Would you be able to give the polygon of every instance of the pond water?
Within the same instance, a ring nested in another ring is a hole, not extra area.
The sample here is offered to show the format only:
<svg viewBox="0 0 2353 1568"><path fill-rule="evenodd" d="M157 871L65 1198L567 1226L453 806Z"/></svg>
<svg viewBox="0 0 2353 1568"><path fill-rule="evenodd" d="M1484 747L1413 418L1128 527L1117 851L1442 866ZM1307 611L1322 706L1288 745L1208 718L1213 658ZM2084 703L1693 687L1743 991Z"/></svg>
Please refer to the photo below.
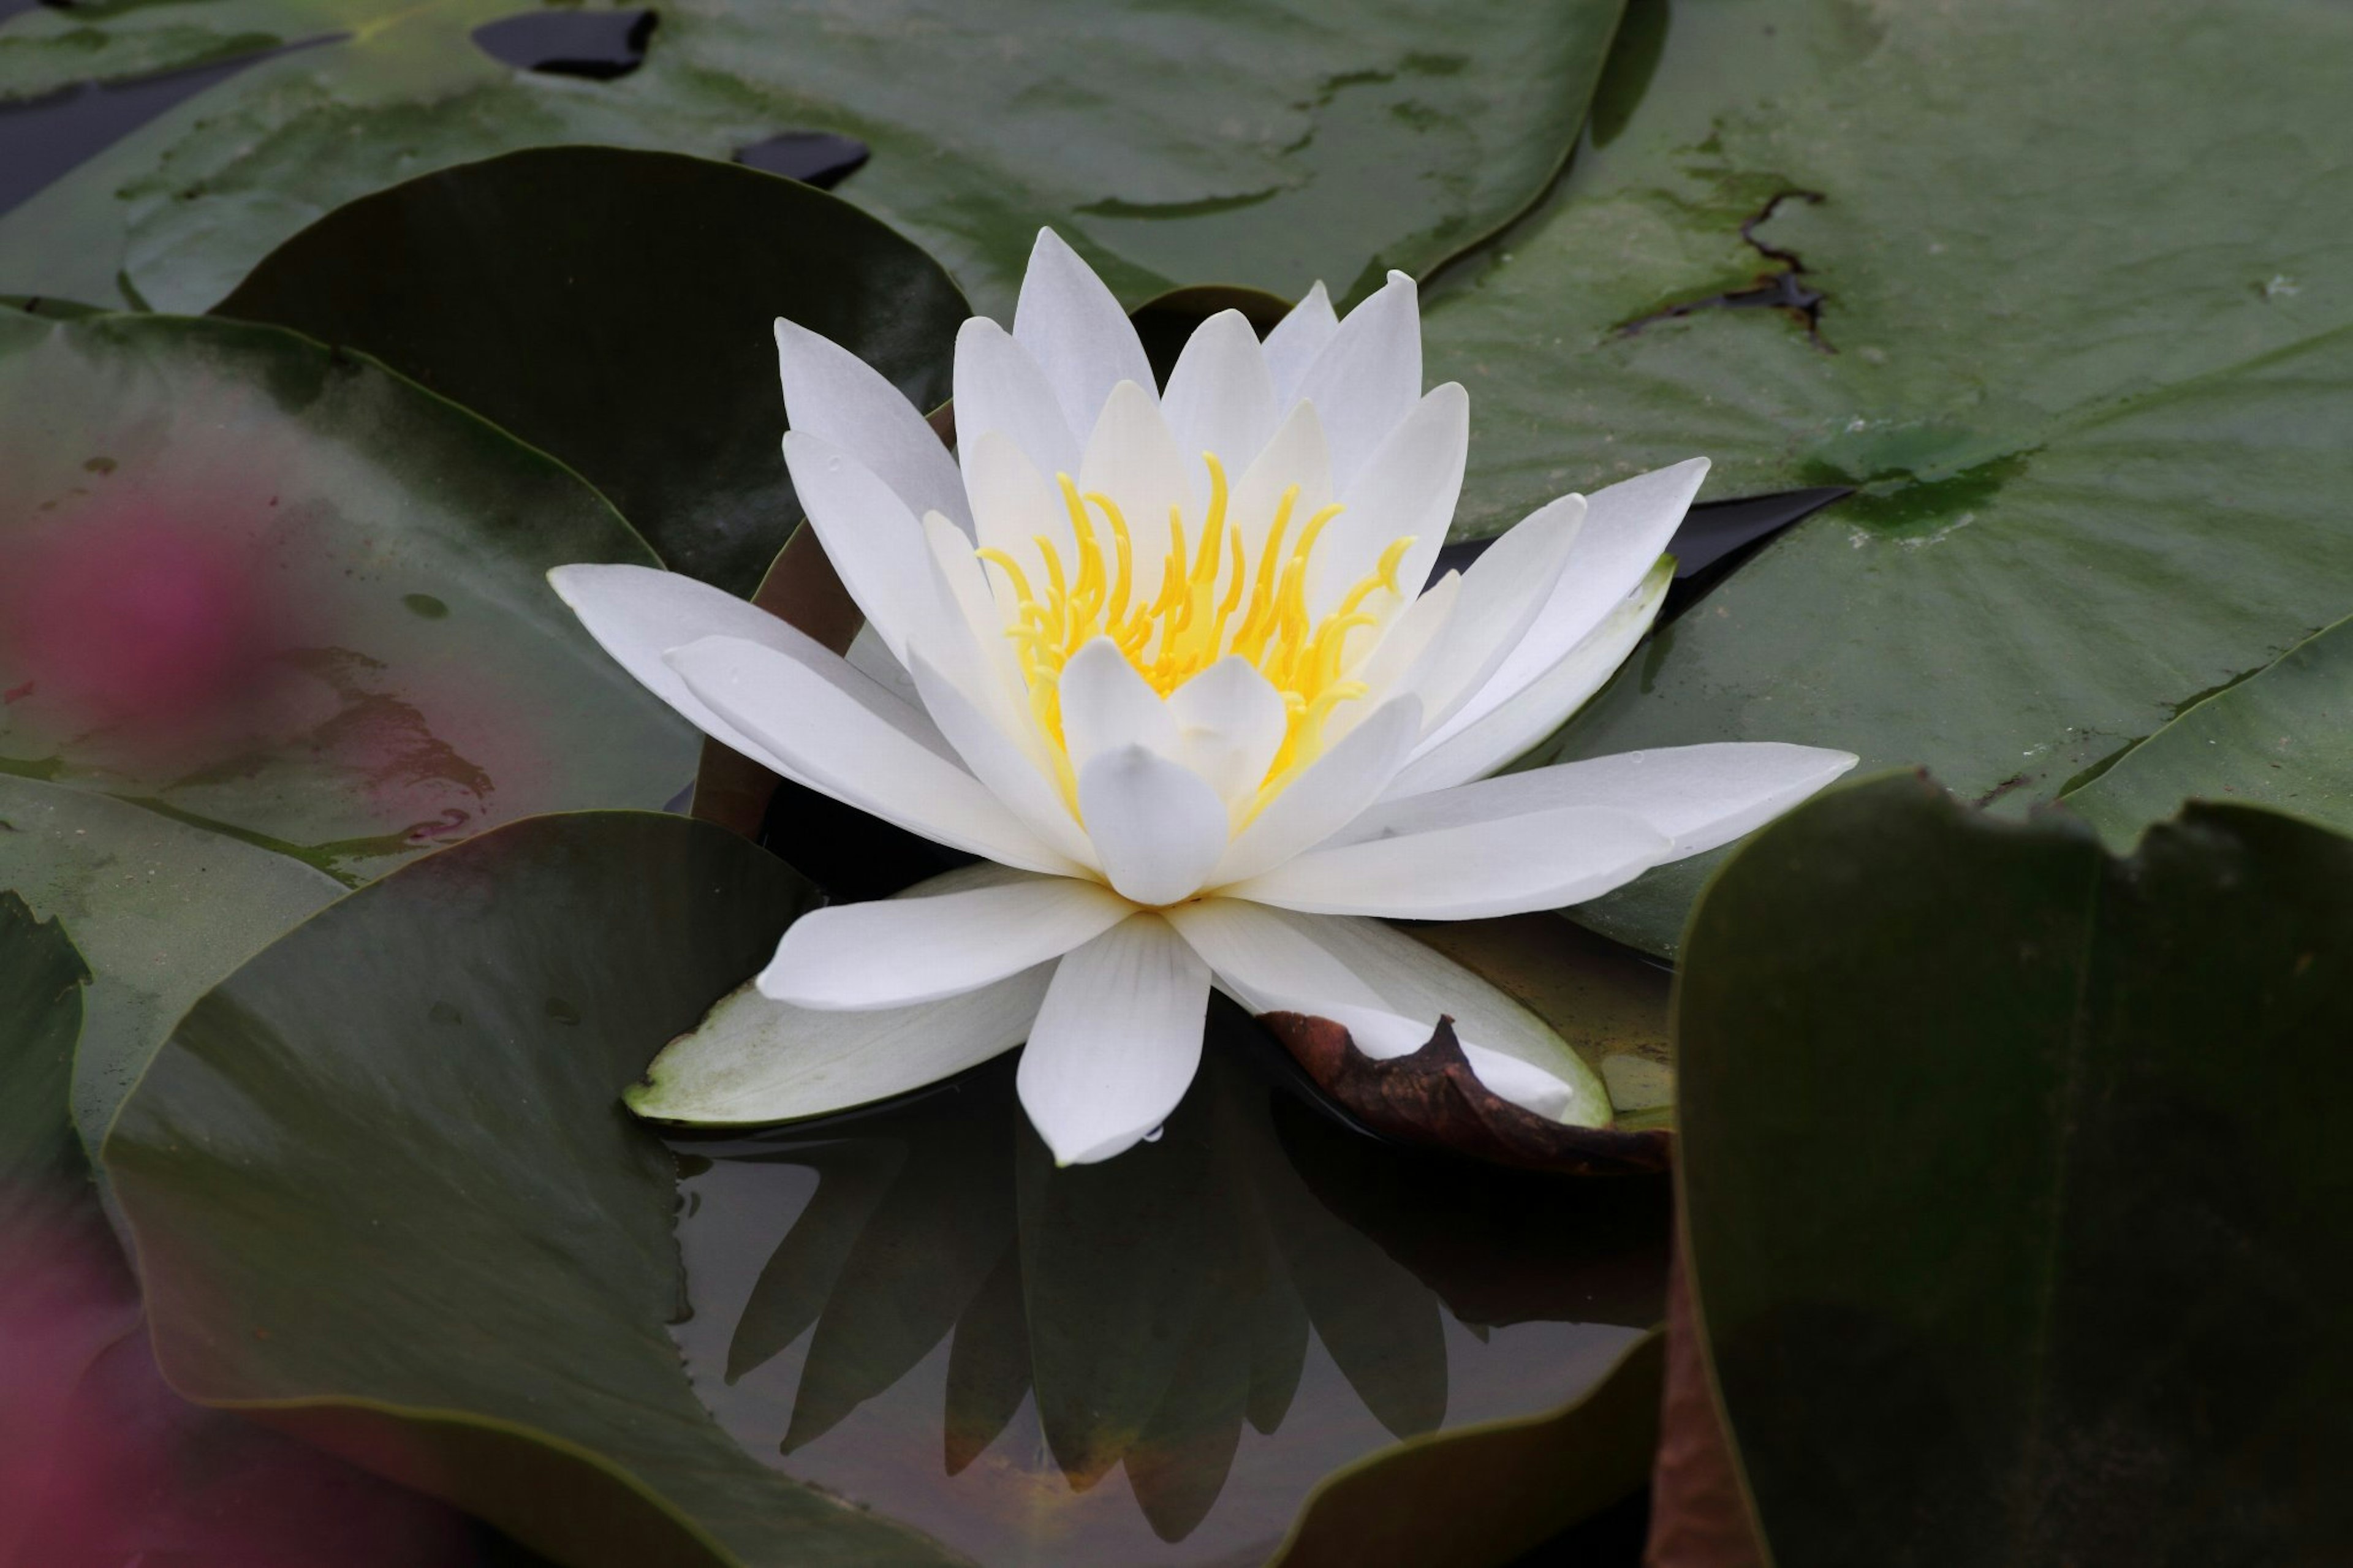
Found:
<svg viewBox="0 0 2353 1568"><path fill-rule="evenodd" d="M1058 1169L1018 1112L1008 1057L909 1102L813 1127L715 1142L683 1140L681 1229L690 1312L673 1330L699 1397L745 1449L784 1473L903 1521L985 1564L1239 1564L1264 1561L1320 1479L1410 1435L1548 1412L1580 1397L1662 1312L1667 1209L1664 1184L1546 1177L1401 1151L1335 1124L1296 1096L1252 1023L1220 1007L1199 1079L1158 1139L1103 1165Z"/></svg>

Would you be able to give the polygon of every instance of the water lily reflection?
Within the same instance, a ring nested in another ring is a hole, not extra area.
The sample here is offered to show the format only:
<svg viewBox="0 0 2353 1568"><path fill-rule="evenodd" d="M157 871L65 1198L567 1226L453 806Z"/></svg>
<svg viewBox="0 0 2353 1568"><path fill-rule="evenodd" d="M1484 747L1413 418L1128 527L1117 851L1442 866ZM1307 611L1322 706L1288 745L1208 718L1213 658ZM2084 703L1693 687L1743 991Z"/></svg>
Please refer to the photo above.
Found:
<svg viewBox="0 0 2353 1568"><path fill-rule="evenodd" d="M782 1469L903 1519L982 1562L1219 1562L1271 1548L1318 1479L1396 1439L1465 1422L1541 1412L1576 1398L1659 1313L1665 1217L1657 1185L1567 1183L1394 1151L1333 1125L1275 1089L1239 1014L1219 1010L1212 1032L1226 1035L1160 1140L1106 1165L1060 1167L1019 1114L1010 1062L1000 1059L912 1104L724 1143L681 1143L691 1171L682 1235L693 1313L677 1330L699 1393L739 1442Z"/></svg>

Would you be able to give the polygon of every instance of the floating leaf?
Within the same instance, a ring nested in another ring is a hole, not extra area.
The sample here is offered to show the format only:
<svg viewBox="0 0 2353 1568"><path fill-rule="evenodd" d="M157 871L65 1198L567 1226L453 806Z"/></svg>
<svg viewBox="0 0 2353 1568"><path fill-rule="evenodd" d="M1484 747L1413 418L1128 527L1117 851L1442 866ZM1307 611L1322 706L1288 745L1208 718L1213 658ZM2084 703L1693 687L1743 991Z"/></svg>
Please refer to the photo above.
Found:
<svg viewBox="0 0 2353 1568"><path fill-rule="evenodd" d="M2222 13L2187 0L2142 7L2128 28L2088 9L2017 0L1941 7L1675 0L1654 65L1620 61L1642 88L1607 143L1586 150L1546 207L1428 296L1430 376L1464 381L1475 413L1462 529L1493 532L1546 499L1700 453L1715 458L1712 495L1847 484L1859 493L1780 538L1640 654L1538 760L1557 760L1704 741L1778 740L1853 750L1870 765L1926 763L1963 795L2021 811L2207 690L2345 615L2353 550L2340 504L2353 482L2353 176L2341 154L2341 86L2353 58L2353 12L2278 0ZM1671 951L1712 858L1665 867L1576 917L1653 952ZM1796 279L1822 297L1813 322L1770 304ZM2061 92L2021 61L2087 61ZM1760 306L1683 308L1763 289Z"/></svg>
<svg viewBox="0 0 2353 1568"><path fill-rule="evenodd" d="M2353 1459L2353 1363L2342 1334L2353 1284L2353 841L2263 809L2202 805L2149 831L2131 859L2111 859L2078 824L2001 825L1969 812L1917 777L1894 776L1829 792L1759 834L1725 866L1694 919L1677 1001L1684 1094L1679 1109L1690 1279L1730 1428L1774 1559L1807 1563L2321 1563L2336 1553L2349 1521L2337 1479Z"/></svg>
<svg viewBox="0 0 2353 1568"><path fill-rule="evenodd" d="M783 315L868 359L920 408L947 400L953 340L969 308L945 274L922 251L863 213L809 187L726 163L608 147L569 147L518 153L422 176L340 208L272 251L214 313L274 324L368 353L575 468L634 521L672 567L749 595L801 515L777 450L787 413L779 400L771 321Z"/></svg>

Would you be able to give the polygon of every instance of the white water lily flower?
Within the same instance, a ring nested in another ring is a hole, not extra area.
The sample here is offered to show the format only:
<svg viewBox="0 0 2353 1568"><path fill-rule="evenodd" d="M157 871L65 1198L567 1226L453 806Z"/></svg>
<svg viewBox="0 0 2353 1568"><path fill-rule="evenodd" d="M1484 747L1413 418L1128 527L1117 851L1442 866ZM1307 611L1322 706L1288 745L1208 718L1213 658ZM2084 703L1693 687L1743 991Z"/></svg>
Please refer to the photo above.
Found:
<svg viewBox="0 0 2353 1568"><path fill-rule="evenodd" d="M747 1122L839 1109L934 1081L1026 1040L1017 1080L1026 1111L1060 1162L1104 1160L1159 1128L1193 1079L1213 984L1251 1008L1334 1017L1375 1058L1415 1051L1450 1013L1474 1071L1503 1097L1566 1122L1607 1123L1605 1090L1541 1023L1482 980L1382 922L1488 917L1574 904L1752 829L1852 766L1851 754L1782 744L1712 744L1608 757L1486 779L1571 714L1613 671L1657 614L1670 570L1662 554L1707 468L1700 458L1538 509L1463 571L1429 581L1464 476L1468 397L1459 384L1423 391L1416 286L1401 273L1340 321L1320 286L1261 342L1232 310L1202 323L1159 392L1135 333L1109 290L1050 230L1034 249L1009 333L985 318L965 322L955 347L954 458L895 389L849 352L779 321L789 471L810 521L880 647L855 663L721 590L642 567L575 564L552 574L556 588L615 658L709 734L786 777L987 862L882 901L818 909L791 926L767 970L690 1038L693 1060L657 1064L650 1115Z"/></svg>

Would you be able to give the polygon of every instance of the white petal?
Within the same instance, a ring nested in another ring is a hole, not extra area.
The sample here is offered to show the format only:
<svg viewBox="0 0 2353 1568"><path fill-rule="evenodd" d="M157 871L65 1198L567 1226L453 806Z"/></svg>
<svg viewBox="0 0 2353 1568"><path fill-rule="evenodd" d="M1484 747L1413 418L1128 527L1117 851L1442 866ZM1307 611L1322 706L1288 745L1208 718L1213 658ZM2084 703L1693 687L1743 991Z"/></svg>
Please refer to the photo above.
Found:
<svg viewBox="0 0 2353 1568"><path fill-rule="evenodd" d="M959 453L965 452L973 437L994 430L1010 440L1044 473L1078 471L1079 442L1050 383L1026 350L992 321L973 317L959 329L953 380ZM973 484L969 458L964 463L967 489Z"/></svg>
<svg viewBox="0 0 2353 1568"><path fill-rule="evenodd" d="M1555 908L1588 900L1621 885L1665 857L1671 841L1631 813L1577 810L1556 811L1312 850L1260 877L1223 889L1227 895L1310 912L1431 920L1461 920Z"/></svg>
<svg viewBox="0 0 2353 1568"><path fill-rule="evenodd" d="M787 929L773 960L757 979L758 989L770 999L816 1009L859 1010L913 1005L963 994L1058 957L1109 930L1134 912L1130 905L1097 882L1042 876L960 891L826 907L804 914Z"/></svg>
<svg viewBox="0 0 2353 1568"><path fill-rule="evenodd" d="M1099 637L1083 645L1063 666L1058 683L1063 738L1072 770L1082 772L1097 757L1114 749L1140 745L1174 761L1180 751L1177 720L1159 695L1109 637Z"/></svg>
<svg viewBox="0 0 2353 1568"><path fill-rule="evenodd" d="M1006 719L1022 689L1018 664L987 576L969 539L942 514L934 511L923 518L923 529L934 568L962 626L944 624L935 629L941 636L918 636L913 647L936 648L947 661L946 669L986 711Z"/></svg>
<svg viewBox="0 0 2353 1568"><path fill-rule="evenodd" d="M1234 310L1216 312L1196 328L1175 364L1161 402L1169 429L1196 484L1196 500L1207 502L1208 477L1198 458L1203 452L1215 452L1231 478L1244 469L1272 435L1276 421L1275 390L1262 349L1247 319Z"/></svg>
<svg viewBox="0 0 2353 1568"><path fill-rule="evenodd" d="M1077 478L1082 495L1104 494L1120 509L1132 538L1133 581L1130 602L1148 604L1158 591L1171 542L1170 508L1186 508L1197 527L1201 514L1192 506L1193 489L1189 471L1203 466L1182 458L1153 395L1134 382L1121 382L1111 392L1090 435ZM1106 560L1106 573L1116 574L1115 562Z"/></svg>
<svg viewBox="0 0 2353 1568"><path fill-rule="evenodd" d="M1422 395L1422 358L1416 285L1409 275L1392 270L1386 284L1349 313L1301 377L1295 396L1318 405L1331 445L1335 482L1344 493Z"/></svg>
<svg viewBox="0 0 2353 1568"><path fill-rule="evenodd" d="M1850 752L1775 742L1719 742L1617 754L1517 773L1385 802L1364 814L1340 836L1347 843L1568 807L1624 811L1639 816L1671 840L1669 860L1696 854L1730 841L1767 822L1849 771L1858 760Z"/></svg>
<svg viewBox="0 0 2353 1568"><path fill-rule="evenodd" d="M1078 773L1080 811L1105 876L1120 893L1142 905L1171 904L1198 891L1227 844L1229 820L1226 805L1208 784L1186 768L1136 744L1101 753Z"/></svg>
<svg viewBox="0 0 2353 1568"><path fill-rule="evenodd" d="M1071 247L1050 229L1039 230L1017 300L1013 336L1046 375L1073 431L1090 430L1115 384L1126 380L1148 388L1155 384L1148 363L1130 321L1111 291Z"/></svg>
<svg viewBox="0 0 2353 1568"><path fill-rule="evenodd" d="M1440 741L1469 728L1546 673L1610 616L1651 573L1683 520L1709 468L1706 458L1694 458L1607 488L1588 498L1586 520L1559 582L1523 642L1436 737Z"/></svg>
<svg viewBox="0 0 2353 1568"><path fill-rule="evenodd" d="M1314 405L1303 403L1295 405L1265 447L1232 484L1229 510L1229 524L1240 527L1246 560L1255 566L1283 494L1295 484L1299 491L1286 524L1286 537L1295 540L1310 517L1333 500L1331 468L1322 417Z"/></svg>
<svg viewBox="0 0 2353 1568"><path fill-rule="evenodd" d="M1075 559L1075 539L1064 500L1054 485L1013 438L1001 432L986 430L959 440L959 450L979 545L1005 552L1019 564L1034 592L1044 593L1047 582L1036 540L1041 535L1051 543L1067 573ZM993 578L999 626L1010 625L1014 604L1011 584L998 571Z"/></svg>
<svg viewBox="0 0 2353 1568"><path fill-rule="evenodd" d="M908 707L920 710L923 702L906 668L888 647L871 622L861 624L842 657L847 664Z"/></svg>
<svg viewBox="0 0 2353 1568"><path fill-rule="evenodd" d="M893 657L903 664L908 631L937 616L940 598L920 521L889 485L839 447L817 435L794 430L784 437L784 454L797 492L833 567Z"/></svg>
<svg viewBox="0 0 2353 1568"><path fill-rule="evenodd" d="M692 694L726 721L745 732L811 787L918 834L1004 864L1060 876L1081 869L1043 843L952 757L928 720L897 702L822 647L775 649L733 637L709 637L666 656Z"/></svg>
<svg viewBox="0 0 2353 1568"><path fill-rule="evenodd" d="M748 984L721 1001L695 1030L670 1043L647 1070L648 1083L625 1096L634 1112L656 1121L697 1126L757 1126L826 1114L897 1095L948 1078L1000 1054L1026 1037L1045 994L1053 965L1044 964L946 1000L908 1007L850 1012L806 1009L768 999Z"/></svg>
<svg viewBox="0 0 2353 1568"><path fill-rule="evenodd" d="M1263 342L1263 351L1273 384L1277 410L1287 408L1296 401L1299 385L1308 368L1339 328L1324 283L1318 279L1306 295L1271 331Z"/></svg>
<svg viewBox="0 0 2353 1568"><path fill-rule="evenodd" d="M1382 630L1380 639L1345 676L1368 686L1365 702L1345 704L1335 710L1326 730L1327 738L1335 739L1375 710L1366 703L1377 704L1388 694L1411 689L1421 668L1436 656L1460 602L1461 574L1450 571L1397 614Z"/></svg>
<svg viewBox="0 0 2353 1568"><path fill-rule="evenodd" d="M1391 700L1290 781L1229 846L1212 873L1212 885L1243 881L1267 871L1317 846L1345 827L1377 798L1410 751L1421 730L1419 700L1409 694Z"/></svg>
<svg viewBox="0 0 2353 1568"><path fill-rule="evenodd" d="M836 658L797 628L742 599L682 574L633 565L587 563L561 566L547 574L552 585L601 647L651 691L712 738L783 775L808 783L788 762L723 718L692 692L662 656L670 649L712 636L740 638L804 658ZM946 743L933 731L924 743L944 757ZM910 720L923 731L932 730L928 721L913 714Z"/></svg>
<svg viewBox="0 0 2353 1568"><path fill-rule="evenodd" d="M1018 734L1006 726L1006 715L987 713L919 647L911 653L912 678L920 699L973 775L1048 847L1082 868L1096 869L1092 843L1071 811L1058 785Z"/></svg>
<svg viewBox="0 0 2353 1568"><path fill-rule="evenodd" d="M1203 777L1229 805L1248 800L1265 778L1289 729L1287 710L1281 696L1261 672L1244 658L1229 655L1191 679L1169 696L1165 707L1176 726L1175 758Z"/></svg>
<svg viewBox="0 0 2353 1568"><path fill-rule="evenodd" d="M1208 967L1156 915L1139 914L1060 960L1018 1067L1017 1086L1023 1107L1060 1164L1097 1162L1125 1151L1164 1123L1181 1100L1198 1066L1209 979Z"/></svg>
<svg viewBox="0 0 2353 1568"><path fill-rule="evenodd" d="M1503 1099L1549 1120L1590 1124L1592 1118L1575 1115L1581 1109L1577 1087L1548 1071L1461 1037L1458 1030L1458 1041L1469 1067L1484 1086ZM1593 1097L1586 1101L1588 1106L1600 1097Z"/></svg>
<svg viewBox="0 0 2353 1568"><path fill-rule="evenodd" d="M1672 581L1672 562L1661 561L1635 595L1627 599L1588 637L1553 667L1474 723L1424 742L1418 754L1394 780L1388 794L1396 798L1449 787L1484 775L1518 756L1558 728L1609 679L1655 619Z"/></svg>
<svg viewBox="0 0 2353 1568"><path fill-rule="evenodd" d="M1376 569L1384 552L1399 537L1416 540L1400 562L1398 575L1400 590L1409 598L1421 592L1445 540L1456 508L1464 474L1469 429L1469 400L1461 385L1449 382L1422 397L1389 436L1360 477L1340 495L1347 508L1332 521L1320 540L1310 580L1310 605L1315 616L1324 615L1349 588Z"/></svg>
<svg viewBox="0 0 2353 1568"><path fill-rule="evenodd" d="M1176 906L1164 912L1166 919L1212 969L1219 984L1253 1013L1310 1009L1310 1002L1380 1008L1390 1005L1369 982L1311 937L1305 925L1317 917L1300 916L1233 899L1210 898Z"/></svg>
<svg viewBox="0 0 2353 1568"><path fill-rule="evenodd" d="M895 386L855 354L795 322L778 317L775 331L786 416L793 429L820 437L842 448L881 478L916 515L937 509L969 534L971 523L955 460L924 417Z"/></svg>
<svg viewBox="0 0 2353 1568"><path fill-rule="evenodd" d="M1422 695L1429 726L1435 731L1466 700L1482 688L1507 657L1521 644L1557 584L1584 520L1584 498L1571 495L1548 504L1498 539L1462 575L1460 601L1431 656L1414 671L1409 686Z"/></svg>

